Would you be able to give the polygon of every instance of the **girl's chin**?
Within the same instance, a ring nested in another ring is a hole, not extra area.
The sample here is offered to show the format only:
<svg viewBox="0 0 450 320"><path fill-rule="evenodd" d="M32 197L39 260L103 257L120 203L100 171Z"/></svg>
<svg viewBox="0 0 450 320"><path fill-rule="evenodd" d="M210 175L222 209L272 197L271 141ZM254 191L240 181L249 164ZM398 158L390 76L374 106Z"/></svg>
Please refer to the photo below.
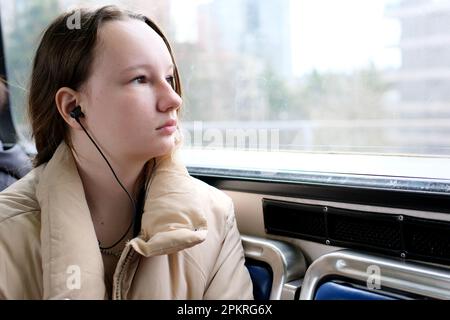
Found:
<svg viewBox="0 0 450 320"><path fill-rule="evenodd" d="M129 149L134 155L130 157L139 161L139 162L154 158L163 156L168 155L173 152L176 146L175 140L173 137L170 139L154 139L153 141L157 140L157 144L153 143L147 144L148 149L139 148L139 145L143 146L145 142L143 142L135 147L139 149L134 149L133 145L133 151Z"/></svg>
<svg viewBox="0 0 450 320"><path fill-rule="evenodd" d="M167 141L159 146L161 147L156 150L153 150L153 157L159 157L167 155L171 153L175 148L175 142L172 138L172 141Z"/></svg>

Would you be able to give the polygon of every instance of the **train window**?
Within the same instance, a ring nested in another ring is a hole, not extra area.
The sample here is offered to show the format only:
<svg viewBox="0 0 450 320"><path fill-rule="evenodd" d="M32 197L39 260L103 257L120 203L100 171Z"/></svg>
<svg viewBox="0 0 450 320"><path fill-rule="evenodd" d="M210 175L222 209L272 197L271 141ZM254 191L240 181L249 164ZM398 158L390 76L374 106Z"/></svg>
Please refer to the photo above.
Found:
<svg viewBox="0 0 450 320"><path fill-rule="evenodd" d="M213 167L253 170L257 173L304 171L450 179L450 174L447 170L450 152L450 94L447 85L450 79L450 0L444 0L339 0L155 0L151 1L1 0L0 5L12 106L16 127L24 137L29 137L25 123L25 98L31 61L40 32L57 13L72 6L118 4L147 14L157 21L172 40L184 87L183 131L184 135L184 154L190 166L203 170Z"/></svg>
<svg viewBox="0 0 450 320"><path fill-rule="evenodd" d="M9 101L0 111L0 148L9 153L16 141L16 133L30 155L36 152L27 119L26 108L32 61L43 31L58 14L75 8L117 5L147 15L161 27L171 44L183 87L183 106L179 115L184 142L180 153L191 176L223 191L231 198L256 299L364 299L368 298L443 299L450 297L450 231L450 91L447 87L450 82L450 0L91 0L0 0L0 77L6 76ZM83 28L75 11L67 28Z"/></svg>

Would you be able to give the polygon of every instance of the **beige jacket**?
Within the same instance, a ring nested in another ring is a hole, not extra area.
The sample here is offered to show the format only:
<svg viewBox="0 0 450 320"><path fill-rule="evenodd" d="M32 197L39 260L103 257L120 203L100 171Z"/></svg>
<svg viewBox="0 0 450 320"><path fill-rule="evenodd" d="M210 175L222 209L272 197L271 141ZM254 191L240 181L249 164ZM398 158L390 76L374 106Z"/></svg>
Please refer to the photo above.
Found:
<svg viewBox="0 0 450 320"><path fill-rule="evenodd" d="M128 242L121 256L114 274L113 293L108 293L105 288L103 264L90 214L79 175L71 151L63 142L50 161L34 170L0 194L0 299L104 299L109 297L115 299L252 299L252 284L244 262L243 250L235 220L231 199L222 192L190 176L184 166L176 160L164 159L157 162L153 178L145 202L140 235Z"/></svg>

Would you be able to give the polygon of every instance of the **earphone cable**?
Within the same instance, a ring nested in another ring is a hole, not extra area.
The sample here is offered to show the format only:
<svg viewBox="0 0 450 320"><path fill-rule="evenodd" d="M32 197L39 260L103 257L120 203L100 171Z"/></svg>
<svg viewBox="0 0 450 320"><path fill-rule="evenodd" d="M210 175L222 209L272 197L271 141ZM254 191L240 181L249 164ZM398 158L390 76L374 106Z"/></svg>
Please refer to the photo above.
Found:
<svg viewBox="0 0 450 320"><path fill-rule="evenodd" d="M125 238L132 226L135 221L137 213L137 210L135 202L129 193L120 181L116 174L111 165L100 149L95 142L81 123L81 122L77 116L76 120L80 125L91 141L97 149L109 167L120 187L124 190L131 202L133 207L133 212L134 212L132 221L124 234L121 238L112 245L108 247L101 247L99 241L99 248L103 250L107 250L115 247L116 246Z"/></svg>

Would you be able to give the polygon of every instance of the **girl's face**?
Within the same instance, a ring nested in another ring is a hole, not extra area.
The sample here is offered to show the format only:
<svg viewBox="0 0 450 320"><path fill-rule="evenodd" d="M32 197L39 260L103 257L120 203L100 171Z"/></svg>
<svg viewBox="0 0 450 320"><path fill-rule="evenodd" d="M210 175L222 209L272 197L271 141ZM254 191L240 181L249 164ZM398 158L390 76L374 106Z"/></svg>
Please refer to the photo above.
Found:
<svg viewBox="0 0 450 320"><path fill-rule="evenodd" d="M90 131L99 145L106 153L115 158L119 157L128 160L146 161L152 158L169 153L175 145L177 111L183 101L173 88L174 80L174 71L171 56L163 40L155 31L142 21L131 19L130 20L106 22L99 30L99 35L90 77L82 87L80 103L85 114L85 121Z"/></svg>

